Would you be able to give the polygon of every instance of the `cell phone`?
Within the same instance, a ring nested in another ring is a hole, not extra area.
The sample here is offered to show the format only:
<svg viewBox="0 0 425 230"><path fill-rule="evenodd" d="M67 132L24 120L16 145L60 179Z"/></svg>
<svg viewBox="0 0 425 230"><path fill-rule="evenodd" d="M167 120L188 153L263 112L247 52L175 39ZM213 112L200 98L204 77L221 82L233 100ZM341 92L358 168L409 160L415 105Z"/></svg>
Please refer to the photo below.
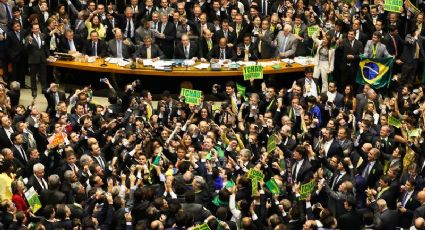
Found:
<svg viewBox="0 0 425 230"><path fill-rule="evenodd" d="M129 210L126 206L125 211L127 214L129 211Z"/></svg>
<svg viewBox="0 0 425 230"><path fill-rule="evenodd" d="M100 82L106 82L107 78L102 78L101 77Z"/></svg>

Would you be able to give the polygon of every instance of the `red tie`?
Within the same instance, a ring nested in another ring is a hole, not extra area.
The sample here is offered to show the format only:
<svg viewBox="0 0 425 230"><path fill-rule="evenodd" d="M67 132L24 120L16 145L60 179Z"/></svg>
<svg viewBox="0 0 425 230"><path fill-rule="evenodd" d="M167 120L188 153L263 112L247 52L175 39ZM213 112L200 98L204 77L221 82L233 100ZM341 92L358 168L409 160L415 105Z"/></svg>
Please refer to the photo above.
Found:
<svg viewBox="0 0 425 230"><path fill-rule="evenodd" d="M395 51L395 55L396 57L398 53L397 50L397 45L395 40L394 37L391 37L392 39Z"/></svg>

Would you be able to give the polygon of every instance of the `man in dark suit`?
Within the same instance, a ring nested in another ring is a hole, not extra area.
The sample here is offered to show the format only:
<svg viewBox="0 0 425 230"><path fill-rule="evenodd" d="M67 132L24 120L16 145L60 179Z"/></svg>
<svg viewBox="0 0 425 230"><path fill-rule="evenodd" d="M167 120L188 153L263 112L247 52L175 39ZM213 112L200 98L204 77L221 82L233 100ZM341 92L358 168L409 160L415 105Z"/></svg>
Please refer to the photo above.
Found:
<svg viewBox="0 0 425 230"><path fill-rule="evenodd" d="M172 22L171 24L168 20L168 15L161 15L160 18L161 20L159 24L158 32L153 34L156 38L156 42L159 46L162 51L164 52L165 58L169 59L173 58L174 48L174 42L176 34L176 28Z"/></svg>
<svg viewBox="0 0 425 230"><path fill-rule="evenodd" d="M230 47L233 47L234 43L236 43L236 34L234 30L232 31L229 30L229 23L227 19L224 19L221 24L222 25L220 30L216 31L214 34L214 40L216 44L218 44L220 39L224 37L225 38L227 39L229 48Z"/></svg>
<svg viewBox="0 0 425 230"><path fill-rule="evenodd" d="M362 43L355 38L355 32L352 30L347 33L347 39L339 40L337 42L339 45L336 50L336 55L339 53L341 57L341 63L338 67L340 79L336 79L340 86L339 88L341 89L349 84L353 85L356 73L358 68L359 62L359 56L363 51L363 47Z"/></svg>
<svg viewBox="0 0 425 230"><path fill-rule="evenodd" d="M28 189L32 187L34 187L35 191L39 194L44 190L48 189L48 184L44 178L45 170L45 169L44 165L40 163L36 163L33 167L33 173L28 180L28 182L26 185L26 186Z"/></svg>
<svg viewBox="0 0 425 230"><path fill-rule="evenodd" d="M134 19L133 14L134 16L134 12L132 8L130 7L126 7L126 8L123 15L119 15L118 20L119 18L119 27L123 32L124 38L129 39L133 42L135 42L135 32L139 25L139 21Z"/></svg>
<svg viewBox="0 0 425 230"><path fill-rule="evenodd" d="M106 19L102 21L102 23L106 28L107 26L106 33L105 41L108 41L114 38L114 35L113 30L118 27L119 27L119 23L118 20L113 17L113 14L109 13L111 12L106 12Z"/></svg>
<svg viewBox="0 0 425 230"><path fill-rule="evenodd" d="M343 107L343 95L337 91L337 86L335 82L333 81L329 81L328 86L328 90L326 94L327 94L328 98L328 102L332 102L335 106L336 109L341 109L339 108Z"/></svg>
<svg viewBox="0 0 425 230"><path fill-rule="evenodd" d="M230 28L234 31L236 35L235 44L238 44L243 42L243 39L245 34L248 27L243 19L243 18L242 14L238 13L237 13L235 17L234 21L229 24Z"/></svg>
<svg viewBox="0 0 425 230"><path fill-rule="evenodd" d="M324 157L329 158L333 156L338 156L343 159L343 153L341 147L335 138L335 130L328 128L327 128L322 131L322 142L318 144L319 149L316 150L321 153L320 154L326 156Z"/></svg>
<svg viewBox="0 0 425 230"><path fill-rule="evenodd" d="M143 38L145 39L144 40L143 45L139 47L133 55L133 58L138 59L151 59L155 61L156 60L165 58L164 57L164 55L160 48L155 44L152 44L152 38L147 36Z"/></svg>
<svg viewBox="0 0 425 230"><path fill-rule="evenodd" d="M203 34L203 36L200 40L199 45L201 61L206 61L207 57L208 59L208 54L212 49L214 47L214 43L212 39L213 34L212 33L209 29L206 29Z"/></svg>
<svg viewBox="0 0 425 230"><path fill-rule="evenodd" d="M185 203L182 203L182 209L186 212L192 214L194 218L194 222L201 222L206 219L211 215L210 211L204 207L203 208L203 204L195 203L195 193L192 191L187 191L184 195L185 199Z"/></svg>
<svg viewBox="0 0 425 230"><path fill-rule="evenodd" d="M13 142L12 144L11 135L16 131L12 128L12 124L10 119L8 116L4 116L1 118L0 137L0 149L13 147L12 146Z"/></svg>
<svg viewBox="0 0 425 230"><path fill-rule="evenodd" d="M93 144L91 147L91 155L94 162L95 162L104 170L108 168L107 162L101 151L101 150L98 144Z"/></svg>
<svg viewBox="0 0 425 230"><path fill-rule="evenodd" d="M375 211L375 215L380 219L381 223L379 225L381 228L378 229L389 230L395 230L398 223L399 218L399 214L397 210L393 210L391 209L387 206L387 202L383 199L376 200L376 204L372 204Z"/></svg>
<svg viewBox="0 0 425 230"><path fill-rule="evenodd" d="M12 68L13 72L10 81L18 81L23 88L25 85L25 75L27 71L25 67L27 62L27 57L24 42L26 32L24 30L19 22L14 22L12 26L12 31L7 33L7 47L10 60L12 64Z"/></svg>
<svg viewBox="0 0 425 230"><path fill-rule="evenodd" d="M55 83L51 83L49 88L46 93L45 96L47 100L48 104L46 111L48 112L51 117L55 117L56 115L56 109L59 102L64 101L66 100L66 96L64 92L58 90L59 85Z"/></svg>
<svg viewBox="0 0 425 230"><path fill-rule="evenodd" d="M197 34L199 37L204 36L204 31L208 29L211 33L213 33L215 32L215 28L213 24L209 22L207 22L207 17L206 13L202 13L199 18L199 22L195 22L195 26Z"/></svg>
<svg viewBox="0 0 425 230"><path fill-rule="evenodd" d="M107 47L106 43L102 40L99 40L97 31L92 31L90 34L90 41L89 39L86 43L85 51L87 55L97 57L106 57L107 55Z"/></svg>
<svg viewBox="0 0 425 230"><path fill-rule="evenodd" d="M413 226L416 219L420 217L424 217L425 215L425 191L419 191L417 194L417 200L420 204L420 206L415 209L413 215L411 226Z"/></svg>
<svg viewBox="0 0 425 230"><path fill-rule="evenodd" d="M402 66L401 73L401 80L400 78L401 83L406 83L413 84L416 78L418 65L418 61L424 57L423 40L421 36L419 36L419 32L418 28L414 28L410 33L406 35L404 44L403 51L400 58Z"/></svg>
<svg viewBox="0 0 425 230"><path fill-rule="evenodd" d="M239 60L250 61L254 61L259 59L259 57L256 45L251 41L251 37L249 34L245 34L244 36L243 43L238 44L236 48L237 52L237 56Z"/></svg>
<svg viewBox="0 0 425 230"><path fill-rule="evenodd" d="M400 195L399 199L398 200L397 207L400 213L400 217L399 222L397 226L407 229L409 228L412 222L412 221L414 210L420 206L420 204L416 198L417 193L415 190L416 184L414 180L412 179L408 179L405 184L404 187L404 191Z"/></svg>
<svg viewBox="0 0 425 230"><path fill-rule="evenodd" d="M48 189L42 190L40 194L40 201L43 207L47 205L52 205L54 206L58 204L62 204L66 202L66 195L60 191L59 190L61 183L60 177L58 175L54 174L48 177Z"/></svg>
<svg viewBox="0 0 425 230"><path fill-rule="evenodd" d="M192 59L197 60L199 57L199 50L197 44L189 41L189 37L187 34L183 34L181 38L181 43L178 44L175 51L174 58L179 59Z"/></svg>
<svg viewBox="0 0 425 230"><path fill-rule="evenodd" d="M47 58L49 55L49 50L47 46L44 41L45 35L40 32L40 28L38 24L32 24L32 32L26 39L25 45L27 49L28 57L28 63L30 66L31 86L32 92L32 96L35 98L37 95L36 76L38 75L41 85L43 93L47 89L46 70L47 63L46 62Z"/></svg>
<svg viewBox="0 0 425 230"><path fill-rule="evenodd" d="M74 32L71 30L66 30L64 36L60 41L59 46L59 51L65 53L76 52L85 53L84 50L84 44L83 40L76 37L74 39Z"/></svg>
<svg viewBox="0 0 425 230"><path fill-rule="evenodd" d="M359 230L363 223L362 219L362 215L356 210L357 203L356 199L352 196L349 196L344 202L344 206L346 210L346 213L340 216L339 217L337 223L338 221L338 228L340 229L353 230Z"/></svg>
<svg viewBox="0 0 425 230"><path fill-rule="evenodd" d="M213 62L217 62L220 60L227 61L232 60L230 61L235 61L237 58L236 52L231 48L227 46L227 42L226 38L221 38L218 45L215 45L210 51L207 56L207 59Z"/></svg>
<svg viewBox="0 0 425 230"><path fill-rule="evenodd" d="M305 147L303 146L297 146L294 151L293 154L292 159L293 157L293 162L291 166L292 180L296 183L300 182L301 183L307 183L311 179L313 175L312 166L309 161L307 157L307 151Z"/></svg>
<svg viewBox="0 0 425 230"><path fill-rule="evenodd" d="M373 188L375 187L378 181L383 173L383 167L379 161L378 158L380 153L378 149L374 148L373 148L368 151L367 155L367 157L363 151L358 151L358 152L361 156L363 159L363 163L358 167L359 169L360 175L365 179L366 183L366 187ZM368 143L364 144L367 145Z"/></svg>
<svg viewBox="0 0 425 230"><path fill-rule="evenodd" d="M264 59L268 59L273 57L274 51L272 45L272 44L274 37L273 33L269 28L269 21L265 19L262 22L261 27L262 31L258 34L258 38L256 41L256 46L258 51L259 57L259 58Z"/></svg>
<svg viewBox="0 0 425 230"><path fill-rule="evenodd" d="M397 27L395 26L390 26L389 31L383 38L381 42L386 46L388 52L397 59L399 58L402 52L403 44L404 42L400 36L399 36Z"/></svg>
<svg viewBox="0 0 425 230"><path fill-rule="evenodd" d="M127 59L131 57L131 53L133 52L134 48L133 44L128 40L123 40L123 35L121 29L117 28L115 30L115 39L111 39L108 43L108 56L118 58L123 58Z"/></svg>
<svg viewBox="0 0 425 230"><path fill-rule="evenodd" d="M22 135L17 132L16 132L11 135L11 139L13 143L13 145L11 148L12 151L15 159L18 160L19 164L22 168L25 168L25 165L28 164L28 157L26 153L26 150L23 144L23 140Z"/></svg>

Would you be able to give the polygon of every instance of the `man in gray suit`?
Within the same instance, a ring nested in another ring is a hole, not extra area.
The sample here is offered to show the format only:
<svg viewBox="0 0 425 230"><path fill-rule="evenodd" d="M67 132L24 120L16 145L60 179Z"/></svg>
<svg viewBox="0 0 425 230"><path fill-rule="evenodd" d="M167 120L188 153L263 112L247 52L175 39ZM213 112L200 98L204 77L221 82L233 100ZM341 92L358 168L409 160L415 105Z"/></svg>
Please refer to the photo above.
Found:
<svg viewBox="0 0 425 230"><path fill-rule="evenodd" d="M153 34L151 28L151 24L146 19L142 19L141 25L136 29L135 34L135 41L137 45L139 45L143 44L143 41L145 37L153 37Z"/></svg>
<svg viewBox="0 0 425 230"><path fill-rule="evenodd" d="M13 16L12 9L13 5L6 0L0 0L0 28L4 31L8 30L7 29L7 25L12 18Z"/></svg>
<svg viewBox="0 0 425 230"><path fill-rule="evenodd" d="M108 54L110 57L121 58L127 59L131 57L131 53L133 52L134 46L131 41L127 40L123 40L123 37L121 29L117 28L115 30L115 39L110 40L108 43Z"/></svg>
<svg viewBox="0 0 425 230"><path fill-rule="evenodd" d="M381 33L376 31L377 32L374 32L371 40L367 41L364 52L365 57L370 58L380 58L387 57L391 56L387 50L385 45L380 42L382 35Z"/></svg>
<svg viewBox="0 0 425 230"><path fill-rule="evenodd" d="M283 31L280 31L277 36L273 44L277 51L276 56L282 58L293 58L295 55L296 50L298 42L298 41L295 37L291 32L292 30L292 26L288 24L287 23L284 27Z"/></svg>
<svg viewBox="0 0 425 230"><path fill-rule="evenodd" d="M49 54L49 49L45 42L45 35L40 32L40 26L37 24L32 24L32 33L27 37L25 41L25 45L27 49L28 57L28 63L30 67L31 86L32 92L32 96L35 98L37 95L36 77L37 74L42 87L42 92L46 92L47 88L46 71L47 65L46 61Z"/></svg>

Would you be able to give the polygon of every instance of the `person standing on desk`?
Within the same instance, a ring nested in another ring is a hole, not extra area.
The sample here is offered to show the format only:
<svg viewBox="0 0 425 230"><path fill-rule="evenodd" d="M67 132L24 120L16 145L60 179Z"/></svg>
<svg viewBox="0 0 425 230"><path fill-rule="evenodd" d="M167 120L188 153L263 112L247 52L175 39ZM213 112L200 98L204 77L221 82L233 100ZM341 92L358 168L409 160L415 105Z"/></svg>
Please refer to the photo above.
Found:
<svg viewBox="0 0 425 230"><path fill-rule="evenodd" d="M214 46L210 51L207 56L208 60L215 63L221 61L223 61L223 63L226 63L230 61L236 61L237 57L236 52L231 48L227 46L227 39L223 37L219 40L219 44Z"/></svg>
<svg viewBox="0 0 425 230"><path fill-rule="evenodd" d="M152 38L148 36L147 35L144 39L143 45L138 48L132 57L137 60L135 61L142 62L142 59L151 59L152 61L156 61L164 58L164 55L160 48L155 44L152 44Z"/></svg>

